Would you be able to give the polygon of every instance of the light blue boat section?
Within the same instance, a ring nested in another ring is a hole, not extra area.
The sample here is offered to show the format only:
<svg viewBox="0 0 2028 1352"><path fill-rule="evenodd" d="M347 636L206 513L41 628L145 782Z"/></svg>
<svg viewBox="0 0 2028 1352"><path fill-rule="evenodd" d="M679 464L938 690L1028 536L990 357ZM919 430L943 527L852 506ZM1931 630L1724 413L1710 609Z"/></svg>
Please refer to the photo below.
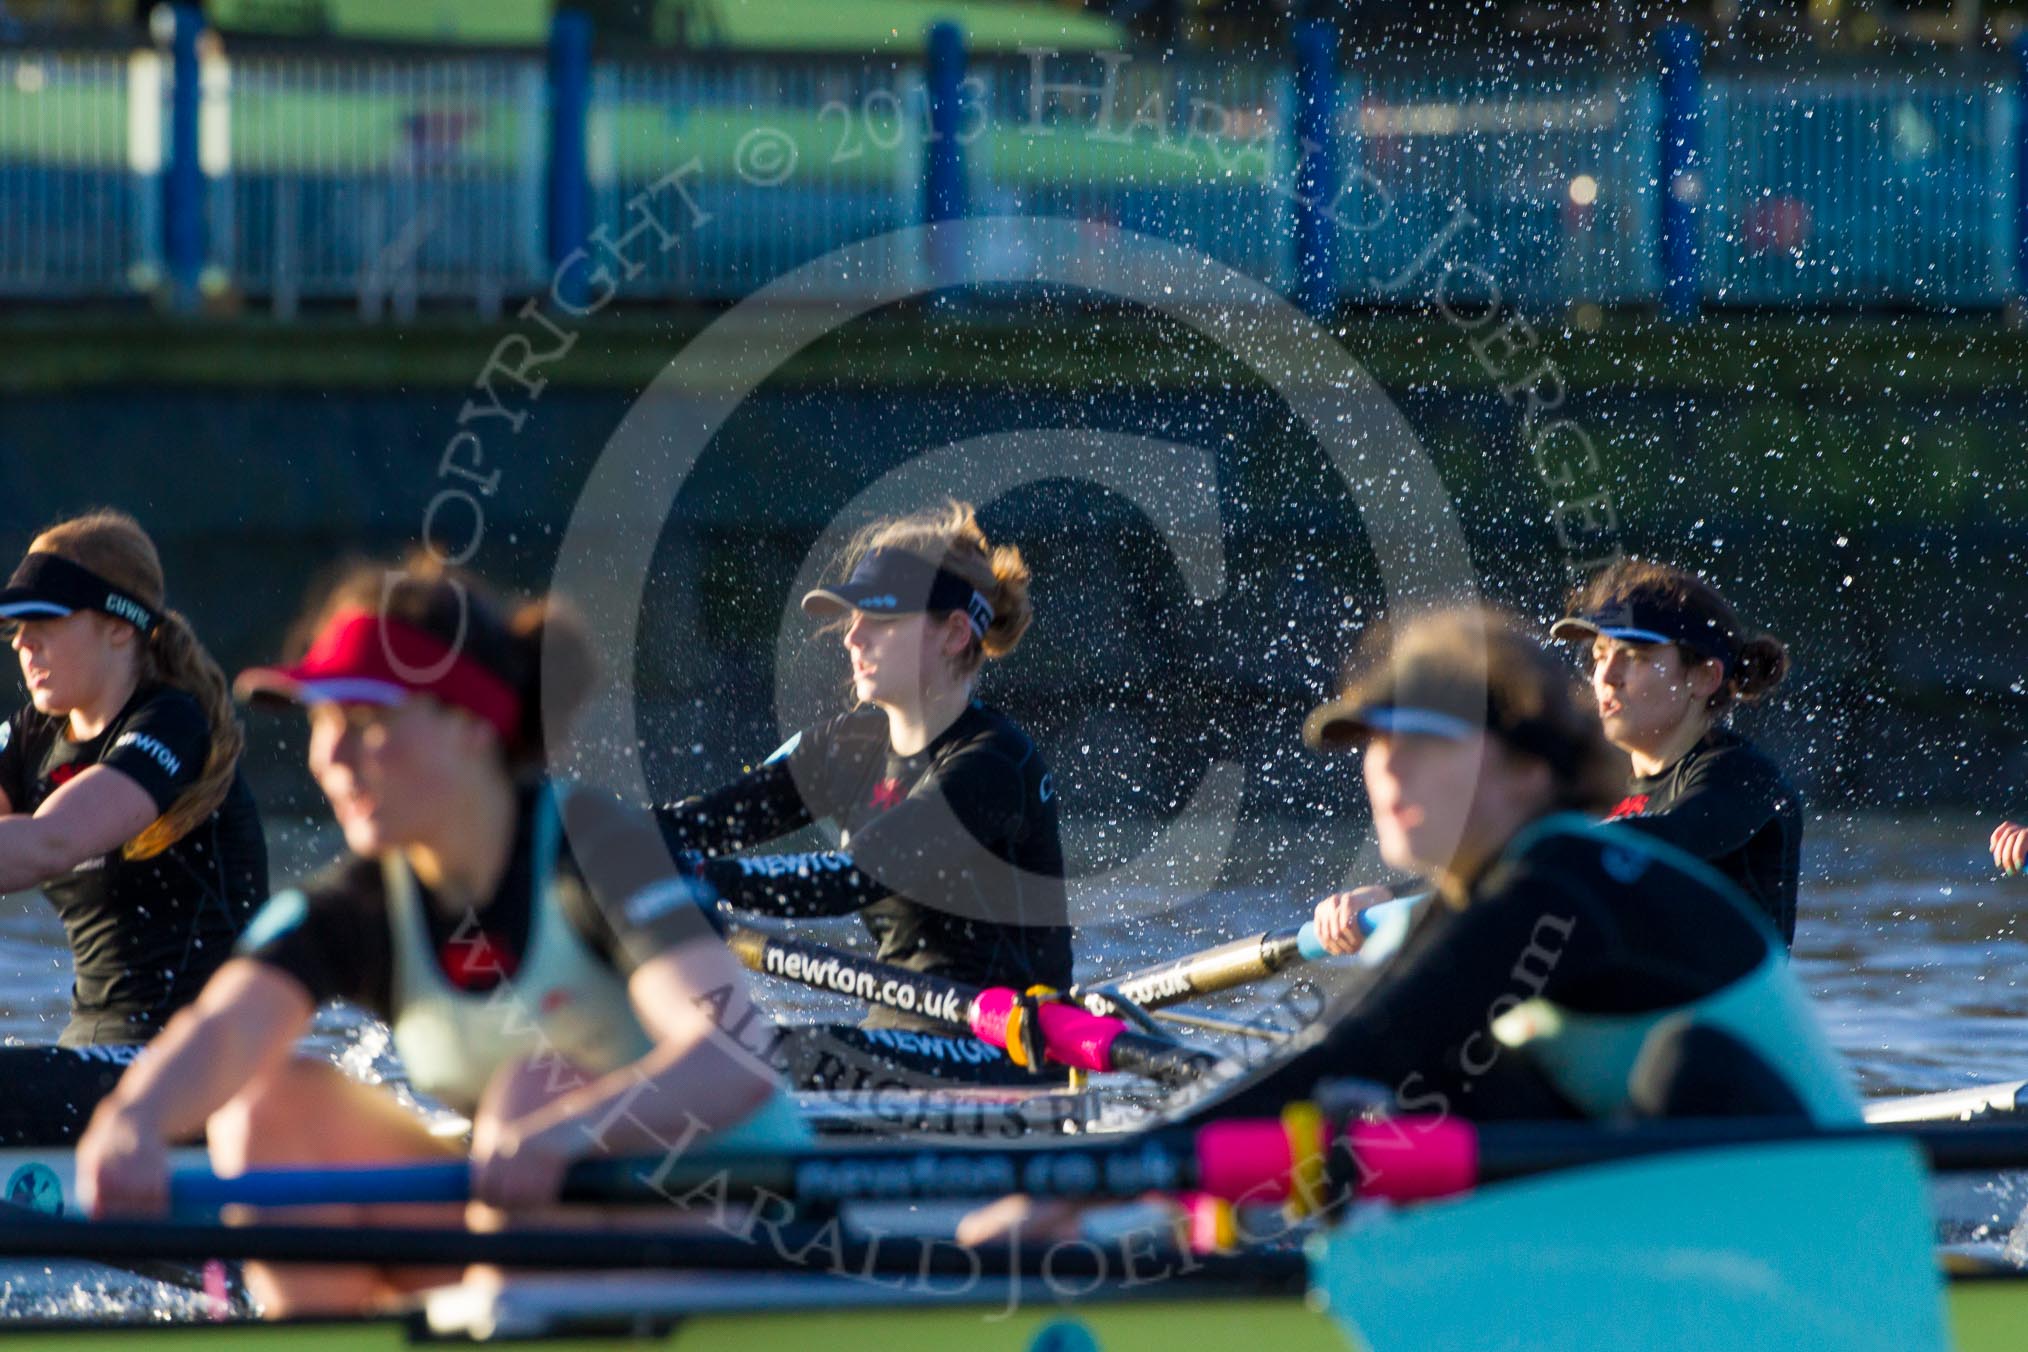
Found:
<svg viewBox="0 0 2028 1352"><path fill-rule="evenodd" d="M1491 1193L1389 1214L1321 1237L1312 1253L1313 1281L1334 1316L1369 1352L1428 1352L1432 1349L1686 1352L1738 1348L1809 1352L1942 1352L1949 1347L1942 1281L1935 1263L1921 1158L1910 1143L1885 1140L1708 1150L1590 1168L1504 1185Z"/></svg>
<svg viewBox="0 0 2028 1352"><path fill-rule="evenodd" d="M68 1147L0 1148L0 1203L28 1209L52 1217L82 1218L82 1211L77 1192L77 1176L74 1151ZM201 1147L172 1149L168 1155L171 1171L209 1171L209 1157Z"/></svg>

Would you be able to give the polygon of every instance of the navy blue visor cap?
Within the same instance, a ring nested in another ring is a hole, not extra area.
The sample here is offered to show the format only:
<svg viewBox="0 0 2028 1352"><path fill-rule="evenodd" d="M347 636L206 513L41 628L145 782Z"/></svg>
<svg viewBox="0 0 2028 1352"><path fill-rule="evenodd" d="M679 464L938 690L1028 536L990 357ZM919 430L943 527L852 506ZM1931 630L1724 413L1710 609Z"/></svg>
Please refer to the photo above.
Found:
<svg viewBox="0 0 2028 1352"><path fill-rule="evenodd" d="M848 580L834 586L814 589L802 598L802 611L815 618L831 618L849 610L896 616L924 613L955 611L965 614L975 635L983 637L995 617L991 604L968 580L920 555L901 549L876 549L868 552L857 564Z"/></svg>

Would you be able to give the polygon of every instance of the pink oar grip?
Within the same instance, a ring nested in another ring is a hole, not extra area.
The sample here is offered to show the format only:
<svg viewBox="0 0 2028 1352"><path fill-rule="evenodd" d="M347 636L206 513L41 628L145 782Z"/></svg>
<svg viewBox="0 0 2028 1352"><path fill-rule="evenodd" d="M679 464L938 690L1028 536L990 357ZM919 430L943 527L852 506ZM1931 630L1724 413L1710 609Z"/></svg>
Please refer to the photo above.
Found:
<svg viewBox="0 0 2028 1352"><path fill-rule="evenodd" d="M1271 1120L1231 1119L1209 1123L1198 1131L1196 1144L1199 1186L1203 1192L1230 1201L1277 1202L1288 1198L1291 1161L1288 1133L1280 1122Z"/></svg>
<svg viewBox="0 0 2028 1352"><path fill-rule="evenodd" d="M1076 1068L1097 1072L1112 1070L1111 1046L1126 1026L1121 1020L1093 1014L1072 1005L1051 1001L1039 1003L1036 1012L1048 1059ZM1018 994L1009 988L990 988L981 992L973 1003L969 1023L974 1034L982 1040L1004 1049L1007 1045L1007 1029Z"/></svg>
<svg viewBox="0 0 2028 1352"><path fill-rule="evenodd" d="M1053 1002L1041 1004L1038 1011L1045 1045L1051 1058L1073 1067L1101 1073L1113 1069L1111 1050L1113 1043L1126 1027L1120 1019L1093 1014L1074 1005Z"/></svg>
<svg viewBox="0 0 2028 1352"><path fill-rule="evenodd" d="M1345 1138L1358 1165L1357 1192L1362 1196L1404 1202L1452 1196L1472 1190L1478 1178L1479 1154L1477 1132L1469 1123L1454 1118L1406 1117L1351 1124Z"/></svg>
<svg viewBox="0 0 2028 1352"><path fill-rule="evenodd" d="M995 1046L1005 1049L1007 1042L1007 1026L1017 994L1008 988L989 988L982 991L974 1000L969 1016L970 1027L976 1037Z"/></svg>

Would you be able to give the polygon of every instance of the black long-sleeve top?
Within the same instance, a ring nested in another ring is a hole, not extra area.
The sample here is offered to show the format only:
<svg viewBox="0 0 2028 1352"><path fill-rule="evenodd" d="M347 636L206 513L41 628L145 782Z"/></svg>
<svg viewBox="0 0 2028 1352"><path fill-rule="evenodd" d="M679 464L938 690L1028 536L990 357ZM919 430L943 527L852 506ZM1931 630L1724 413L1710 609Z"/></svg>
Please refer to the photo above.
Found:
<svg viewBox="0 0 2028 1352"><path fill-rule="evenodd" d="M1558 1117L1573 1111L1522 1058L1502 1049L1490 1027L1503 1013L1537 997L1585 1014L1632 1015L1679 1008L1735 982L1765 962L1776 941L1729 886L1678 855L1567 814L1532 826L1475 882L1463 908L1433 900L1422 907L1396 956L1353 995L1349 1006L1305 1036L1292 1055L1218 1097L1219 1115L1276 1115L1286 1101L1307 1097L1323 1079L1350 1078L1377 1083L1401 1112L1455 1114L1474 1119Z"/></svg>
<svg viewBox="0 0 2028 1352"><path fill-rule="evenodd" d="M734 907L787 917L860 913L883 961L980 985L1068 987L1072 964L1063 861L1053 781L1032 740L1005 714L975 703L923 750L906 758L892 752L885 715L875 708L860 708L798 734L787 754L714 791L656 809L665 838ZM822 818L840 828L842 850L759 856L733 854L784 835ZM932 1027L906 1014L875 1009L870 1026Z"/></svg>
<svg viewBox="0 0 2028 1352"><path fill-rule="evenodd" d="M1771 759L1734 731L1718 727L1672 765L1654 775L1633 778L1627 795L1608 817L1704 860L1735 883L1774 925L1786 946L1794 945L1803 816L1801 796Z"/></svg>

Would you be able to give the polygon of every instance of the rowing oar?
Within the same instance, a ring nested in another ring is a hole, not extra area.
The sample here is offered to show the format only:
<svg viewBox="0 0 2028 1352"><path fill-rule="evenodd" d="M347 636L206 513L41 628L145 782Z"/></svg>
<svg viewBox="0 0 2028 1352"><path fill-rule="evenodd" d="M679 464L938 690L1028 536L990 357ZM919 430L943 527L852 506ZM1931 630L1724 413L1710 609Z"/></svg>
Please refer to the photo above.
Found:
<svg viewBox="0 0 2028 1352"><path fill-rule="evenodd" d="M1264 979L1301 964L1329 957L1312 921L1293 928L1270 931L1191 954L1102 983L1074 987L1072 994L1094 1013L1116 1014L1121 998L1149 1012ZM1394 899L1358 913L1358 927L1370 938L1394 917L1405 917L1422 899L1421 895Z"/></svg>
<svg viewBox="0 0 2028 1352"><path fill-rule="evenodd" d="M760 1152L679 1152L661 1158L579 1160L566 1173L562 1199L571 1202L666 1202L679 1208L719 1210L732 1202L826 1209L842 1204L975 1200L1019 1192L1042 1198L1078 1201L1136 1198L1146 1193L1199 1193L1241 1204L1349 1195L1409 1202L1454 1195L1479 1184L1664 1153L1753 1145L1906 1139L1920 1148L1937 1171L2000 1170L2028 1164L2028 1125L1816 1126L1802 1119L1686 1119L1607 1126L1583 1122L1471 1124L1455 1118L1413 1116L1329 1126L1321 1110L1298 1103L1278 1119L1223 1119L1193 1128L1173 1127L1106 1142L1021 1144L1005 1147L873 1146ZM266 1207L331 1203L456 1202L469 1199L470 1168L463 1160L385 1166L260 1170L224 1179L196 1169L171 1175L172 1208L182 1215L239 1203Z"/></svg>
<svg viewBox="0 0 2028 1352"><path fill-rule="evenodd" d="M727 944L748 968L962 1029L1007 1052L1017 1065L1038 1070L1044 1059L1087 1072L1133 1072L1171 1085L1194 1081L1220 1062L1215 1054L1131 1029L1117 1017L1096 1014L1062 1000L1025 994L1003 987L983 988L881 962L809 942L777 936L736 924L727 924Z"/></svg>
<svg viewBox="0 0 2028 1352"><path fill-rule="evenodd" d="M1187 1276L1194 1294L1210 1287L1225 1295L1292 1296L1304 1288L1307 1266L1300 1252L1180 1256L1164 1236L1140 1232L1116 1241L964 1247L944 1237L876 1232L849 1234L838 1225L764 1219L746 1224L730 1216L721 1219L730 1232L533 1229L477 1232L461 1228L258 1224L236 1226L184 1221L69 1221L46 1218L0 1225L0 1257L66 1257L118 1263L210 1253L220 1259L290 1263L441 1267L447 1264L482 1264L511 1269L687 1270L743 1273L797 1271L865 1282L880 1276L890 1291L905 1277L916 1291L928 1294L964 1292L975 1282L1021 1276L1094 1284L1107 1279Z"/></svg>

